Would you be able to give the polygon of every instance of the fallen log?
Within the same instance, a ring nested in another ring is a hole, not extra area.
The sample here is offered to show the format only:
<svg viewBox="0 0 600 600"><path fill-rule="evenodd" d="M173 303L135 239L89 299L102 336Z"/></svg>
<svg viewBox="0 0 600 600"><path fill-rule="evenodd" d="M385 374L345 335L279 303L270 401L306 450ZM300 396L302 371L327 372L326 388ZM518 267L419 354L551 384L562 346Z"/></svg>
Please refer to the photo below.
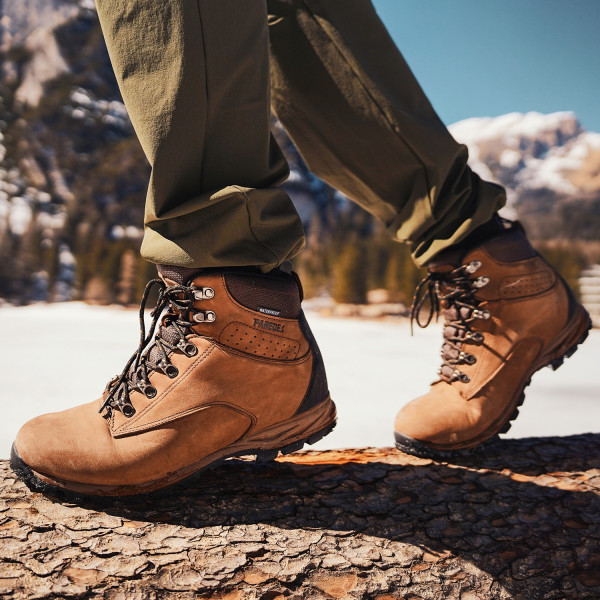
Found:
<svg viewBox="0 0 600 600"><path fill-rule="evenodd" d="M335 598L469 600L516 598L529 600L600 598L600 434L557 438L535 438L500 441L471 458L450 463L414 458L390 448L300 452L261 466L247 460L232 460L193 483L159 499L61 502L29 490L15 478L6 461L0 461L0 597L19 598L151 598L255 600Z"/></svg>

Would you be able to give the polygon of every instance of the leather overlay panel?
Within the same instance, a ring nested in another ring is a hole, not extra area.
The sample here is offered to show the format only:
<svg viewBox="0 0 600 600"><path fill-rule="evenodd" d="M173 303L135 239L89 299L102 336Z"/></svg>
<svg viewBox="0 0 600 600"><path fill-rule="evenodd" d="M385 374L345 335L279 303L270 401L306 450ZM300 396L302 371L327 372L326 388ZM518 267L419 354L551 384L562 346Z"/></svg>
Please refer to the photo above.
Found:
<svg viewBox="0 0 600 600"><path fill-rule="evenodd" d="M527 369L522 367L532 366L539 355L543 346L542 340L533 337L520 340L508 354L505 358L495 362L495 369L493 364L489 367L487 378L479 377L462 396L466 399L472 399L480 394L485 387L487 391L484 397L488 403L496 402L503 406L506 398L510 398L514 393Z"/></svg>
<svg viewBox="0 0 600 600"><path fill-rule="evenodd" d="M499 287L500 297L505 298L514 298L533 295L541 293L550 289L555 281L554 274L548 269L529 274L517 275L503 278Z"/></svg>
<svg viewBox="0 0 600 600"><path fill-rule="evenodd" d="M224 328L220 335L220 342L236 350L261 357L280 360L292 360L297 357L301 345L295 340L258 330L240 322L232 322Z"/></svg>
<svg viewBox="0 0 600 600"><path fill-rule="evenodd" d="M121 422L121 426L113 431L113 437L117 438L136 432L148 430L167 423L177 422L195 412L201 407L209 405L229 405L255 417L258 427L268 426L286 419L294 414L309 383L312 366L312 353L294 361L278 361L241 353L223 345L216 345L213 341L208 350L194 357L194 361L175 378L156 384L159 394L144 407L139 409L134 416ZM156 376L167 378L168 376L153 372L150 377L153 383Z"/></svg>

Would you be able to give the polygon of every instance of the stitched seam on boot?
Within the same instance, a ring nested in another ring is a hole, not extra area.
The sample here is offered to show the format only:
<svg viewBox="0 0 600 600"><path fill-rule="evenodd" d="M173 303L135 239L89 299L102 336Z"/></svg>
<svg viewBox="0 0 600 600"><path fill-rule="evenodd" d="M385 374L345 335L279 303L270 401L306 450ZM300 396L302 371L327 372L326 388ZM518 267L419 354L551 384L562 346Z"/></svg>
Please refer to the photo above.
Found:
<svg viewBox="0 0 600 600"><path fill-rule="evenodd" d="M241 326L252 331L255 331L266 339L270 336L272 338L288 341L291 349L287 353L292 355L291 359L296 359L301 345L294 339L272 333L267 334L256 329L244 323L237 321L232 321L219 333L220 343L226 345L234 350L235 348L225 343L221 338L223 334L228 328L236 325ZM270 358L267 356L256 354L248 350L242 350L237 348L236 350L264 358ZM273 360L290 360L283 357L279 357L277 358L273 358ZM294 348L296 352L293 352Z"/></svg>
<svg viewBox="0 0 600 600"><path fill-rule="evenodd" d="M298 366L304 364L312 355L311 349L304 355L297 359L290 360L276 359L268 359L252 354L237 350L220 342L215 341L215 346L222 350L224 352L234 354L248 360L252 360L273 366L292 367Z"/></svg>
<svg viewBox="0 0 600 600"><path fill-rule="evenodd" d="M198 412L206 410L210 408L219 406L231 409L250 418L250 425L240 437L237 441L249 433L256 426L257 418L254 414L239 406L225 402L216 402L187 409L155 421L151 421L145 424L120 432L120 436L147 430L154 429L159 426Z"/></svg>
<svg viewBox="0 0 600 600"><path fill-rule="evenodd" d="M229 291L227 287L226 282L225 275L221 275L223 286L226 292L227 296L234 305L238 307L242 310L253 315L261 315L263 318L267 316L263 314L246 307L235 300ZM280 320L284 321L288 323L297 323L299 319L280 317L270 317L276 320ZM220 331L219 335L224 330L226 326Z"/></svg>
<svg viewBox="0 0 600 600"><path fill-rule="evenodd" d="M124 430L129 430L131 426L138 422L145 414L155 406L173 389L178 386L193 372L197 365L203 362L212 353L216 346L217 345L213 342L188 368L184 374L180 377L177 377L168 387L140 412L135 415L129 420L115 430L115 434L122 432Z"/></svg>
<svg viewBox="0 0 600 600"><path fill-rule="evenodd" d="M556 279L550 270L539 271L529 274L507 276L501 280L499 288L499 294L501 298L511 299L532 297L545 292L552 288Z"/></svg>
<svg viewBox="0 0 600 600"><path fill-rule="evenodd" d="M472 397L473 393L481 387L474 384L476 382L482 367L481 357L479 357L472 376L470 376L470 380L460 392L460 395L467 400ZM484 337L483 347L488 352L493 352L489 347L485 340L485 335L494 335L496 331L498 322L497 321L501 314L503 305L501 301L499 301L497 310L492 312L492 325L489 332L483 333ZM489 308L489 304L492 302L486 301L484 306ZM503 361L506 357L502 357Z"/></svg>
<svg viewBox="0 0 600 600"><path fill-rule="evenodd" d="M533 336L521 339L517 343L513 345L508 353L501 361L497 368L482 382L471 390L470 389L468 394L465 399L469 400L483 390L500 372L505 366L514 354L516 350L526 342L534 342L538 344L538 351L536 357L539 357L542 347L543 349L544 344L542 339L536 336Z"/></svg>
<svg viewBox="0 0 600 600"><path fill-rule="evenodd" d="M253 316L260 314L242 305L233 298L228 289L226 283L225 275L221 275L222 283L228 298L231 302L241 310ZM299 323L298 319L289 319L281 317L277 317L274 319L278 319L288 323L293 323L295 324ZM218 336L220 341L220 336L227 326L226 324L219 332ZM307 352L304 356L310 355L310 343ZM301 334L304 335L300 329Z"/></svg>

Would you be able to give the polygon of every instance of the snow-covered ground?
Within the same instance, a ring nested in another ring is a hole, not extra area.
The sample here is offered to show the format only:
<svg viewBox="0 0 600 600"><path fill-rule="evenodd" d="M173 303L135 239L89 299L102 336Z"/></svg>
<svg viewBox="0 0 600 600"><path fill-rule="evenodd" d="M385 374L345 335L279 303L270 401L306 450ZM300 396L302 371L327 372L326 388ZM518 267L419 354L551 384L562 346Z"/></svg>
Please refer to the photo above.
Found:
<svg viewBox="0 0 600 600"><path fill-rule="evenodd" d="M93 307L77 303L0 308L0 329L3 339L0 379L2 418L0 425L0 458L8 458L12 441L21 423L41 413L60 410L98 397L109 378L118 373L137 345L138 335L136 311L111 307ZM308 317L325 359L332 395L338 407L340 421L333 433L314 447L321 448L393 445L392 428L395 413L404 403L426 391L438 368L441 331L434 324L425 330L417 329L411 338L408 323L403 321L365 321L329 318L309 313ZM520 415L507 437L566 435L600 430L600 382L598 375L600 352L600 330L593 330L586 344L556 372L545 369L535 376Z"/></svg>

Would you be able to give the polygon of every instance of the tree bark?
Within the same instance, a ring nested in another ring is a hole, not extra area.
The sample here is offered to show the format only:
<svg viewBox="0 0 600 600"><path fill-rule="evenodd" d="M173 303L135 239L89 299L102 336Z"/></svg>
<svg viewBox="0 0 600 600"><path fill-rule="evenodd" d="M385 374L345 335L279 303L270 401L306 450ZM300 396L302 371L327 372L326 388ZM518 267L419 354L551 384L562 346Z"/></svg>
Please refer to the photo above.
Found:
<svg viewBox="0 0 600 600"><path fill-rule="evenodd" d="M497 442L470 458L448 463L415 458L389 448L306 452L289 455L262 467L247 460L233 460L164 497L133 500L60 502L29 490L15 478L6 461L0 461L0 598L73 598L273 600L280 599L362 598L383 600L452 599L459 600L600 598L600 434L557 438L532 438Z"/></svg>

